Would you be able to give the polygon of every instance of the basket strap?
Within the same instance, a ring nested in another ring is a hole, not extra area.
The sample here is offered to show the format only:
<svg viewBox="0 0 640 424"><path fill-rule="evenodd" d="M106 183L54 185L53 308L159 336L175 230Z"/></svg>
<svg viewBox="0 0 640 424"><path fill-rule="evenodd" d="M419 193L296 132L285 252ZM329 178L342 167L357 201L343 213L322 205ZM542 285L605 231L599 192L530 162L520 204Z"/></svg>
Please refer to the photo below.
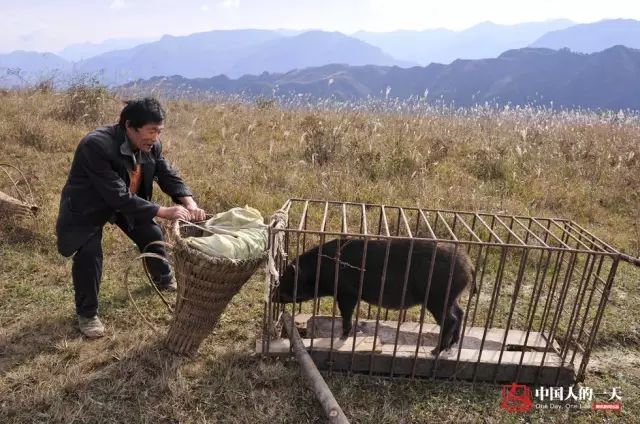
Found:
<svg viewBox="0 0 640 424"><path fill-rule="evenodd" d="M154 283L151 275L148 269L146 261L143 260L142 262L144 270L149 282L163 302L167 307L172 314L173 310L170 304L162 294ZM145 246L142 252L143 254L148 253L147 250L150 246L156 245L160 245L168 248L166 251L167 255L172 255L173 251L173 245L164 241L155 241L150 243ZM169 260L166 258L163 259L170 264L173 259Z"/></svg>
<svg viewBox="0 0 640 424"><path fill-rule="evenodd" d="M155 332L159 334L160 333L157 329L147 318L140 309L137 303L133 297L130 289L129 280L129 274L132 267L138 259L151 258L162 260L168 262L169 262L166 257L153 253L142 253L132 260L125 270L124 280L128 296L135 308L138 313L151 329ZM173 309L168 302L160 292L151 279L149 277L148 281L157 293L161 298L167 307L170 313L174 313Z"/></svg>

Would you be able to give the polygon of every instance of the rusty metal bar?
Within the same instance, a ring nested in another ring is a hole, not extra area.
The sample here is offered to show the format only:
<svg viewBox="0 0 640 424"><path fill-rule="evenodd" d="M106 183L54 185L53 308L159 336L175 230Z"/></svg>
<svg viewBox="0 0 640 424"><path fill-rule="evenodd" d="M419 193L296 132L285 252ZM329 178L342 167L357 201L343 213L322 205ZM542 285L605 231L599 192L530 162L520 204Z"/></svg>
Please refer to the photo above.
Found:
<svg viewBox="0 0 640 424"><path fill-rule="evenodd" d="M551 327L545 351L543 353L541 362L536 375L536 381L538 380L542 371L548 350L550 345L553 346L561 315L563 306L566 299L570 280L575 266L576 258L576 254L572 254L570 262L572 264L566 269L564 281L562 285L560 296L556 304L556 309L552 320ZM560 352L557 353L560 357Z"/></svg>
<svg viewBox="0 0 640 424"><path fill-rule="evenodd" d="M295 317L296 313L295 312L297 300L298 285L300 280L299 277L299 268L300 246L300 233L298 233L296 239L296 251L297 255L295 260L296 266L294 272L294 283L293 298L291 320L291 328L295 327Z"/></svg>
<svg viewBox="0 0 640 424"><path fill-rule="evenodd" d="M411 230L410 226L405 213L404 209L400 208L400 213L402 217L402 220L405 226L405 228L409 237L412 238L413 238L413 234Z"/></svg>
<svg viewBox="0 0 640 424"><path fill-rule="evenodd" d="M502 288L502 284L504 279L504 272L506 265L506 257L508 252L505 252L504 256L501 256L501 258L496 276L495 284L497 285L497 295L496 302L493 309L492 307L489 313L490 319L489 323L489 327L493 328L494 319L497 306L499 302L500 292Z"/></svg>
<svg viewBox="0 0 640 424"><path fill-rule="evenodd" d="M545 255L545 251L540 250L540 260L538 263L535 282L527 312L527 329L524 342L524 346L526 347L533 327L533 323L535 316L535 312L539 303L539 300L543 290L549 263L552 255L552 251L547 251L546 259L544 267L541 267L542 262ZM519 378L526 349L523 349L517 369L515 381L519 381ZM542 276L540 273L543 269Z"/></svg>
<svg viewBox="0 0 640 424"><path fill-rule="evenodd" d="M342 206L342 232L343 234L347 234L348 232L346 208L346 204L343 203Z"/></svg>
<svg viewBox="0 0 640 424"><path fill-rule="evenodd" d="M448 304L453 277L457 256L458 244L455 244L454 247L453 257L451 262L448 279L444 302L442 306L442 315L440 321L440 329L439 334L438 341L436 346L437 352L434 363L431 378L434 379L437 373L438 366L441 353L440 347L442 343L444 334L445 323L446 323L449 311Z"/></svg>
<svg viewBox="0 0 640 424"><path fill-rule="evenodd" d="M320 234L320 243L318 249L318 253L316 263L316 273L314 285L314 295L312 311L312 322L316 323L316 317L319 313L320 304L319 291L319 285L321 264L323 253L323 249L325 242L325 236ZM315 336L315 330L311 336L310 347L311 351L313 351ZM325 208L325 213L327 211Z"/></svg>
<svg viewBox="0 0 640 424"><path fill-rule="evenodd" d="M550 283L548 292L543 311L542 320L540 328L540 332L543 332L546 326L547 319L553 302L556 290L557 283L560 272L562 268L562 262L565 252L557 252L556 259Z"/></svg>
<svg viewBox="0 0 640 424"><path fill-rule="evenodd" d="M361 231L365 236L368 235L368 226L366 213L366 209L364 205L362 205L362 211L361 209L362 215L362 220Z"/></svg>
<svg viewBox="0 0 640 424"><path fill-rule="evenodd" d="M490 318L491 312L495 310L498 294L499 296L499 280L500 270L499 270L495 280L490 303L489 310L489 314L486 319L483 333L483 337L482 337L477 361L474 363L473 380L471 380L475 383L477 379L477 369L484 351L484 346L486 339L490 322ZM506 255L506 248L502 247L501 251L500 264L499 268L503 266Z"/></svg>
<svg viewBox="0 0 640 424"><path fill-rule="evenodd" d="M471 323L471 327L475 327L475 322L477 311L479 304L480 293L482 293L482 290L484 281L484 277L486 272L487 262L489 251L490 246L487 246L482 264L482 270L480 274L480 281L478 285L478 296L476 296L473 315ZM482 249L481 247L477 262L476 271L476 278L477 280L477 275L479 268L478 268Z"/></svg>
<svg viewBox="0 0 640 424"><path fill-rule="evenodd" d="M561 240L546 227L541 224L540 223L537 219L533 218L531 218L533 221L535 223L547 233L567 249L570 250L574 250L564 242Z"/></svg>
<svg viewBox="0 0 640 424"><path fill-rule="evenodd" d="M593 240L598 242L602 246L598 246L603 250L609 250L610 253L620 253L618 250L610 246L610 245L603 241L592 233L573 221L569 221L570 226L575 227L588 236Z"/></svg>
<svg viewBox="0 0 640 424"><path fill-rule="evenodd" d="M578 334L582 337L582 335L587 336L587 343L591 335L585 331L585 325L589 315L590 310L592 305L592 301L596 290L595 290L597 283L597 278L594 277L591 287L589 296L580 327ZM596 271L596 275L601 273L605 257L601 255ZM575 353L572 359L574 359Z"/></svg>
<svg viewBox="0 0 640 424"><path fill-rule="evenodd" d="M382 227L384 210L384 206L381 205L379 209L380 209L378 224L378 229L377 234L379 237L382 233ZM367 315L367 319L371 319L371 304L368 305Z"/></svg>
<svg viewBox="0 0 640 424"><path fill-rule="evenodd" d="M532 236L541 243L545 247L551 247L534 233L534 232L531 231L530 226L532 222L530 219L528 227L521 223L521 221L517 218L515 218L515 222L517 223L523 228L527 231L527 235L531 235Z"/></svg>
<svg viewBox="0 0 640 424"><path fill-rule="evenodd" d="M571 238L575 241L582 245L586 250L592 250L594 249L590 248L572 234L571 235L571 231L567 231L566 227L566 223L565 222L565 227L560 226L557 221L553 219L548 220L558 228L564 232L562 233L566 234L566 236Z"/></svg>
<svg viewBox="0 0 640 424"><path fill-rule="evenodd" d="M351 355L350 368L350 372L353 372L357 334L358 325L359 321L360 307L362 296L365 269L367 256L369 238L364 238L364 244L361 263L360 272L357 301L356 306L355 321L353 325L353 341Z"/></svg>
<svg viewBox="0 0 640 424"><path fill-rule="evenodd" d="M518 297L524 276L524 272L526 267L526 262L528 258L529 249L523 249L521 260L513 291L510 309L505 327L504 336L497 364L495 368L493 382L497 383L497 372L502 360L510 327Z"/></svg>
<svg viewBox="0 0 640 424"><path fill-rule="evenodd" d="M460 358L465 337L469 314L471 303L474 296L474 292L473 287L469 287L469 296L466 307L464 315L464 319L459 341L458 346L458 351L456 359L454 375L452 380L457 381L457 376L459 369ZM482 252L483 247L479 248L478 256L476 262L476 273L473 274L474 279L471 284L475 287L476 286L477 272L478 266ZM476 301L476 307L480 294L480 289L475 293ZM475 310L474 312L474 318L475 316Z"/></svg>
<svg viewBox="0 0 640 424"><path fill-rule="evenodd" d="M386 237L391 237L389 228L388 221L386 213L386 210L384 205L382 205L382 218L384 226L385 232Z"/></svg>
<svg viewBox="0 0 640 424"><path fill-rule="evenodd" d="M437 216L441 219L445 227L451 236L453 241L458 241L458 239L453 231L449 225L446 220L440 213L441 212L437 212Z"/></svg>
<svg viewBox="0 0 640 424"><path fill-rule="evenodd" d="M459 220L462 224L465 227L472 237L476 239L477 241L482 243L483 242L473 230L464 220L463 218L456 213L456 217L459 217Z"/></svg>
<svg viewBox="0 0 640 424"><path fill-rule="evenodd" d="M526 243L512 231L512 229L504 223L500 217L496 217L496 220L508 231L510 238L512 235L515 239L519 241L521 245L526 246ZM513 219L510 224L513 225ZM509 240L508 238L507 244L509 244Z"/></svg>
<svg viewBox="0 0 640 424"><path fill-rule="evenodd" d="M412 257L414 245L414 241L412 238L410 241L408 254L407 255L407 261L405 267L405 271L402 291L401 296L400 311L404 310L404 305L409 275L412 261ZM393 377L396 354L397 354L398 341L400 333L400 329L402 322L399 316L398 318L396 331L396 335L394 343L394 348L391 360L391 368L390 375Z"/></svg>
<svg viewBox="0 0 640 424"><path fill-rule="evenodd" d="M558 385L560 374L560 369L564 366L569 350L569 344L571 343L580 313L586 292L589 279L594 266L595 261L593 261L591 256L588 256L584 267L580 282L571 314L569 318L569 328L565 336L564 345L562 346L561 355L562 360L556 376L556 385ZM573 364L576 353L576 349L574 349L572 357L569 363ZM574 344L579 345L579 341L577 339Z"/></svg>
<svg viewBox="0 0 640 424"><path fill-rule="evenodd" d="M519 215L499 214L495 214L487 212L463 211L458 211L447 209L438 209L424 208L424 210L432 212L455 213L459 213L471 215L478 213L485 216L498 216L506 218L510 218L511 217L528 219L530 216ZM378 204L357 202L329 201L329 203L336 204L360 205L363 204L366 206L379 206ZM308 200L311 202L320 203L324 203L326 200L314 199L291 198L290 201L300 202ZM399 208L401 207L408 210L417 210L417 207L413 207L401 205L387 205L387 207L394 208ZM558 217L551 217L560 222L566 221L570 222L569 220ZM547 217L534 217L537 219L551 219Z"/></svg>
<svg viewBox="0 0 640 424"><path fill-rule="evenodd" d="M491 227L482 219L480 215L476 213L475 216L487 229L493 238L498 241L498 245L503 245L505 244L502 240L493 230L493 223ZM489 242L485 242L482 244L491 243Z"/></svg>
<svg viewBox="0 0 640 424"><path fill-rule="evenodd" d="M389 238L386 243L385 258L383 264L383 269L381 279L381 283L377 306L376 322L374 332L374 338L371 357L369 367L369 375L373 375L373 363L375 356L375 350L377 342L377 334L378 336L380 318L382 298L383 298L384 290L386 282L386 275L391 244L391 240Z"/></svg>
<svg viewBox="0 0 640 424"><path fill-rule="evenodd" d="M578 287L570 316L569 317L569 327L567 330L567 335L565 339L570 340L577 324L577 320L581 311L581 306L584 299L584 295L586 292L586 283L590 278L590 274L593 269L594 262L589 254L586 259L579 282ZM569 348L567 341L561 351L563 358Z"/></svg>
<svg viewBox="0 0 640 424"><path fill-rule="evenodd" d="M420 235L420 230L421 216L419 212L417 212L416 215L416 224L414 232L415 233L417 237L418 236Z"/></svg>
<svg viewBox="0 0 640 424"><path fill-rule="evenodd" d="M397 210L397 216L395 228L396 236L400 237L400 230L401 212L401 208L398 207Z"/></svg>
<svg viewBox="0 0 640 424"><path fill-rule="evenodd" d="M307 200L304 205L298 229L301 230L306 230L307 227L306 222L308 214L308 211L309 203Z"/></svg>
<svg viewBox="0 0 640 424"><path fill-rule="evenodd" d="M613 280L615 276L620 259L620 255L618 255L613 260L607 280L607 284L605 288L603 296L601 297L597 312L596 311L595 323L591 330L591 336L589 339L580 369L578 375L578 380L582 381L590 355L596 335L600 325L606 303L607 303Z"/></svg>
<svg viewBox="0 0 640 424"><path fill-rule="evenodd" d="M428 230L432 238L433 239L437 239L437 237L434 232L434 231L431 226L428 219L424 213L422 209L419 209L420 214L424 220Z"/></svg>
<svg viewBox="0 0 640 424"><path fill-rule="evenodd" d="M329 362L329 374L331 375L333 371L333 354L334 350L335 330L335 322L336 314L337 298L338 284L339 280L341 249L341 239L337 237L336 242L336 254L335 258L334 279L334 286L332 306L331 333L330 341Z"/></svg>
<svg viewBox="0 0 640 424"><path fill-rule="evenodd" d="M306 201L303 209L302 216L300 221L299 230L307 230L308 213L309 203L310 202ZM306 251L306 238L307 234L305 231L302 235L302 252ZM298 313L300 314L302 311L302 302L298 304ZM302 254L299 250L298 255ZM295 315L295 309L293 313L292 315Z"/></svg>
<svg viewBox="0 0 640 424"><path fill-rule="evenodd" d="M320 227L320 244L321 246L326 242L325 235L326 227L328 218L329 208L329 202L324 202L324 207L323 214ZM319 313L320 305L320 301L317 297L317 291L318 281L316 281L316 290L315 292L316 296L314 299L314 310L311 317L315 317ZM318 280L319 276L316 276L316 280ZM320 247L319 254L321 254L321 249ZM318 264L319 267L319 261Z"/></svg>
<svg viewBox="0 0 640 424"><path fill-rule="evenodd" d="M420 322L417 342L416 343L416 349L412 366L412 371L411 375L413 379L415 376L418 354L419 350L421 346L423 325L424 327L425 309L427 308L429 296L433 278L433 274L438 244L439 243L435 242L433 248L433 253L431 259L429 270L429 273L427 277L427 285L424 299L421 306L420 318Z"/></svg>
<svg viewBox="0 0 640 424"><path fill-rule="evenodd" d="M517 244L502 244L490 242L480 242L468 240L459 240L457 241L449 239L428 239L415 237L413 238L431 241L437 241L443 243L454 243L466 245L501 247L516 248L521 248L524 246ZM557 251L562 251L572 253L591 253L608 256L613 256L613 253L605 252L597 252L581 250L577 250L573 248L551 247L547 247L534 245L527 247L533 249L541 249ZM362 236L360 233L346 233L331 231L326 231L324 235L341 236L351 238L357 238ZM298 233L319 234L317 231L309 230L283 229L282 232L287 233ZM406 237L378 235L373 238L384 239L401 240ZM623 259L623 255L621 253L621 259Z"/></svg>

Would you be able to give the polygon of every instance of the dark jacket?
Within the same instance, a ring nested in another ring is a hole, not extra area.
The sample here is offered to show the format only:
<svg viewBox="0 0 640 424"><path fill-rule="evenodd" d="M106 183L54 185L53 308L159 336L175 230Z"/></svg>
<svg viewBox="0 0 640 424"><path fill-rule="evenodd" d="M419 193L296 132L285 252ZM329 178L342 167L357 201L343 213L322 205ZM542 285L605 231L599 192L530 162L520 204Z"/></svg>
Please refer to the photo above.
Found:
<svg viewBox="0 0 640 424"><path fill-rule="evenodd" d="M129 172L133 167L133 160L124 131L118 124L100 128L86 135L77 146L67 181L62 191L59 214L56 226L58 252L65 256L70 256L84 244L92 234L100 230L105 223L114 219L116 213L122 214L131 227L138 221L150 221L156 216L159 206L151 202L153 185L153 180L157 181L161 189L178 203L178 197L193 195L163 157L161 143L156 141L149 153L140 151L140 162L142 166L143 180L137 194L131 194L128 189L129 183Z"/></svg>

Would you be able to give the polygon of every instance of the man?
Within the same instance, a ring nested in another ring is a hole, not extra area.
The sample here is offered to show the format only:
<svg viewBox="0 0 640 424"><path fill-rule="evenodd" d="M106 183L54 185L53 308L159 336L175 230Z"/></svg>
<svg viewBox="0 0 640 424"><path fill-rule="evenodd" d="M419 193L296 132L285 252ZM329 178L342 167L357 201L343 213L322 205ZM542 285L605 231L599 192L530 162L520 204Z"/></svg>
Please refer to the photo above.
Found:
<svg viewBox="0 0 640 424"><path fill-rule="evenodd" d="M98 298L102 269L102 250L101 243L103 226L108 222L116 225L143 250L165 256L164 248L155 244L147 247L151 242L164 240L160 229L153 219L159 217L171 220L204 220L206 215L193 199L192 194L163 157L161 144L158 138L163 128L165 113L159 102L151 97L127 102L121 113L118 124L100 128L86 135L77 146L67 181L62 191L59 214L56 226L58 251L65 257L73 256L72 277L75 294L76 312L80 331L89 338L101 337L104 333L104 327L97 315L98 309ZM166 262L156 259L145 259L148 270L158 288L164 290L176 290L176 282ZM154 179L163 191L178 205L170 207L159 206L151 201Z"/></svg>

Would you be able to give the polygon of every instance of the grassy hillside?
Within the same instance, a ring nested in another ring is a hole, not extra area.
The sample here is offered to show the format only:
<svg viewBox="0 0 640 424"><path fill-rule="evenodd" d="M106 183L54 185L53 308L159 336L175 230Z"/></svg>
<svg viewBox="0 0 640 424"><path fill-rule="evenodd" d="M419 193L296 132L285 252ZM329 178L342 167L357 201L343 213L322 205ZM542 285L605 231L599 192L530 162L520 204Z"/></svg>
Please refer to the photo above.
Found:
<svg viewBox="0 0 640 424"><path fill-rule="evenodd" d="M281 109L269 103L245 104L168 101L164 149L207 211L214 212L248 204L269 215L289 197L330 199L534 215L552 215L573 219L625 252L640 256L640 119L636 116L609 116L529 110L448 112L426 109L411 114ZM132 244L116 227L106 227L104 238L105 263L100 305L108 335L97 341L83 340L75 326L69 261L56 253L54 228L59 197L78 140L95 126L115 122L122 103L101 89L81 86L64 94L45 89L0 93L0 161L21 167L32 185L42 214L33 222L4 221L0 226L0 422L110 422L187 423L322 422L322 411L302 384L294 361L263 360L253 354L256 335L261 327L262 274L256 274L227 309L214 335L204 343L199 357L193 360L172 356L161 348L158 335L145 326L129 303L122 279L124 270L136 253ZM585 384L599 391L616 386L623 390L623 413L535 411L523 416L505 414L499 407L499 386L424 381L415 382L334 375L326 380L348 417L357 423L436 422L601 422L606 419L633 422L640 413L637 388L640 384L639 269L621 265ZM136 271L136 296L156 325L166 329L170 318ZM9 191L8 183L0 174L0 190ZM169 199L158 192L156 201L167 204Z"/></svg>

